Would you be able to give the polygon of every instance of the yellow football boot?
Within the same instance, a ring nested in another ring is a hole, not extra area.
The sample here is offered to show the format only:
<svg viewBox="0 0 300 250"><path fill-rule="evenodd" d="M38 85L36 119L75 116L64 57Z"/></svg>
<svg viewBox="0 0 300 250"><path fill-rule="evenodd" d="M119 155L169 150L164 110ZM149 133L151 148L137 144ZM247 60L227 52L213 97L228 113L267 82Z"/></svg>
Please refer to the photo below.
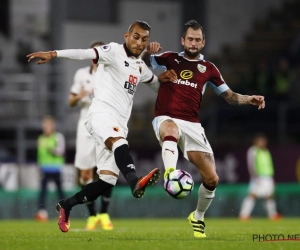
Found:
<svg viewBox="0 0 300 250"><path fill-rule="evenodd" d="M96 229L97 225L99 222L99 220L97 216L90 216L89 218L88 216L87 223L85 229L91 231Z"/></svg>
<svg viewBox="0 0 300 250"><path fill-rule="evenodd" d="M194 212L193 212L187 217L189 218L187 218L190 224L192 225L194 233L194 237L199 238L205 238L206 236L205 231L204 233L205 225L204 221L198 220L197 221L194 217Z"/></svg>
<svg viewBox="0 0 300 250"><path fill-rule="evenodd" d="M164 180L165 180L168 174L175 170L175 169L176 168L170 167L166 169L164 175Z"/></svg>
<svg viewBox="0 0 300 250"><path fill-rule="evenodd" d="M101 226L103 230L113 230L113 225L110 219L110 215L109 217L108 213L102 213L97 215L98 221L99 221Z"/></svg>

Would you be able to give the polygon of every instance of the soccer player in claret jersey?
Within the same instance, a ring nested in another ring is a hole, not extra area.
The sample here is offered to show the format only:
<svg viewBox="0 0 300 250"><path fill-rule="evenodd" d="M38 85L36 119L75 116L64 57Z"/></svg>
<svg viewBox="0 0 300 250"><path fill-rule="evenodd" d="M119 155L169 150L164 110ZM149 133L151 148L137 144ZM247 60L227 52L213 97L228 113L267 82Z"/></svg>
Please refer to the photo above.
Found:
<svg viewBox="0 0 300 250"><path fill-rule="evenodd" d="M28 55L29 61L36 58L40 59L36 64L43 64L56 57L79 60L89 59L98 64L104 64L104 67L98 67L95 78L94 98L89 109L87 120L85 124L88 131L96 140L97 167L100 179L88 184L80 191L74 195L58 202L57 207L59 214L58 226L62 232L68 232L70 224L69 222L70 212L75 205L86 203L94 200L116 184L120 170L131 187L132 195L137 198L142 198L144 194L146 187L155 183L159 177L160 173L158 168L154 169L147 175L138 179L132 157L129 153L128 141L126 140L128 132L127 123L131 113L134 94L139 83L142 82L148 84L153 90L157 91L159 87L160 83L158 79L146 65L140 56L144 50L148 43L150 34L150 27L145 21L134 21L130 26L124 36L125 40L124 44L111 43L95 48L79 50L74 49L66 50L60 50L45 52L35 52ZM169 79L163 77L164 82Z"/></svg>
<svg viewBox="0 0 300 250"><path fill-rule="evenodd" d="M98 175L94 169L96 165L96 149L95 140L92 135L89 134L85 126L85 118L92 101L94 89L94 85L97 68L104 66L101 64L92 64L92 65L78 69L75 74L69 97L69 104L72 108L80 104L81 110L77 128L76 143L75 166L79 171L79 183L82 188L87 184L92 182L94 179L98 179ZM88 230L95 230L99 223L104 230L112 230L113 226L108 213L108 207L110 203L112 191L112 187L105 193L101 195L101 207L99 213L96 213L95 202L93 201L86 203L88 209L89 215L85 229ZM101 41L93 41L90 47L95 48L106 44Z"/></svg>
<svg viewBox="0 0 300 250"><path fill-rule="evenodd" d="M199 121L198 115L202 98L206 87L211 87L217 94L222 96L230 105L244 105L248 104L258 106L258 110L265 107L264 96L255 96L241 95L232 91L225 82L216 66L212 63L204 60L204 56L200 53L205 44L205 37L203 29L201 25L195 21L191 20L185 24L183 34L181 41L184 51L180 53L172 52L167 52L157 55L153 54L160 49L160 44L156 42L150 43L147 47L145 52L143 58L147 65L156 68L161 67L171 70L173 69L177 77L175 80L161 83L158 93L155 109L155 117L153 121L153 127L157 138L162 148L162 156L165 169L165 176L176 168L178 157L177 144L187 159L196 166L203 180L198 192L198 200L196 208L188 217L188 219L193 228L195 237L200 238L206 237L205 231L204 215L215 195L215 192L218 181L213 153L212 149L205 135L204 129Z"/></svg>

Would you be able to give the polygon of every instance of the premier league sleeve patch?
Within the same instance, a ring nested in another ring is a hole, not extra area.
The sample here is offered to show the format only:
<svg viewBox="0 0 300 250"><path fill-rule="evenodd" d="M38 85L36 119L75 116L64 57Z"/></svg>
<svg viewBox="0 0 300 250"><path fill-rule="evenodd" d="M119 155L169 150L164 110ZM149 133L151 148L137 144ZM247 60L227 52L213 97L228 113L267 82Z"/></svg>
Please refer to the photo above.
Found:
<svg viewBox="0 0 300 250"><path fill-rule="evenodd" d="M105 52L109 51L111 48L111 46L109 45L104 45L99 47Z"/></svg>

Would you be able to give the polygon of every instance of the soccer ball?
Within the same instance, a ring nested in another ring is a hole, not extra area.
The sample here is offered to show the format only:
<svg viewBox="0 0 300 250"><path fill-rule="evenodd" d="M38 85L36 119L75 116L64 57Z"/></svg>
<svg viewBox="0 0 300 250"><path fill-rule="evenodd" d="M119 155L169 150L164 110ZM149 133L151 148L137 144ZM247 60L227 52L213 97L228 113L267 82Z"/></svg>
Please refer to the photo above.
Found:
<svg viewBox="0 0 300 250"><path fill-rule="evenodd" d="M189 173L183 170L177 170L172 171L168 174L164 181L164 188L168 194L172 197L176 199L182 199L186 197L191 194L192 190L193 190L194 184L192 177Z"/></svg>

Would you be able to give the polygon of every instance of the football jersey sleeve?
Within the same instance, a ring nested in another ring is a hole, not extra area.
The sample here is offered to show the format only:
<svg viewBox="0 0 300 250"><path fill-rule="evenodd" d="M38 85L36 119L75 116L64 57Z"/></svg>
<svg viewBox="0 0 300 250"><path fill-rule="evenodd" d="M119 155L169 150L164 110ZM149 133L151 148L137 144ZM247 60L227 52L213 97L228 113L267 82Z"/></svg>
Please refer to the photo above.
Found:
<svg viewBox="0 0 300 250"><path fill-rule="evenodd" d="M210 79L208 83L208 87L209 85L214 91L217 95L219 95L230 88L228 86L225 82L220 72L214 64L211 64L211 72Z"/></svg>
<svg viewBox="0 0 300 250"><path fill-rule="evenodd" d="M93 59L93 63L96 64L111 64L112 60L113 62L115 58L115 52L117 48L116 43L109 43L109 44L97 47L94 48L95 51L97 56L96 55L96 59Z"/></svg>
<svg viewBox="0 0 300 250"><path fill-rule="evenodd" d="M81 69L77 70L74 76L73 83L72 88L71 86L71 90L70 92L74 94L79 94L82 88L82 85L80 77L80 70Z"/></svg>
<svg viewBox="0 0 300 250"><path fill-rule="evenodd" d="M170 54L170 52L166 52L156 55L151 55L150 58L150 62L153 69L159 68L163 68L166 69L166 66L168 58Z"/></svg>

